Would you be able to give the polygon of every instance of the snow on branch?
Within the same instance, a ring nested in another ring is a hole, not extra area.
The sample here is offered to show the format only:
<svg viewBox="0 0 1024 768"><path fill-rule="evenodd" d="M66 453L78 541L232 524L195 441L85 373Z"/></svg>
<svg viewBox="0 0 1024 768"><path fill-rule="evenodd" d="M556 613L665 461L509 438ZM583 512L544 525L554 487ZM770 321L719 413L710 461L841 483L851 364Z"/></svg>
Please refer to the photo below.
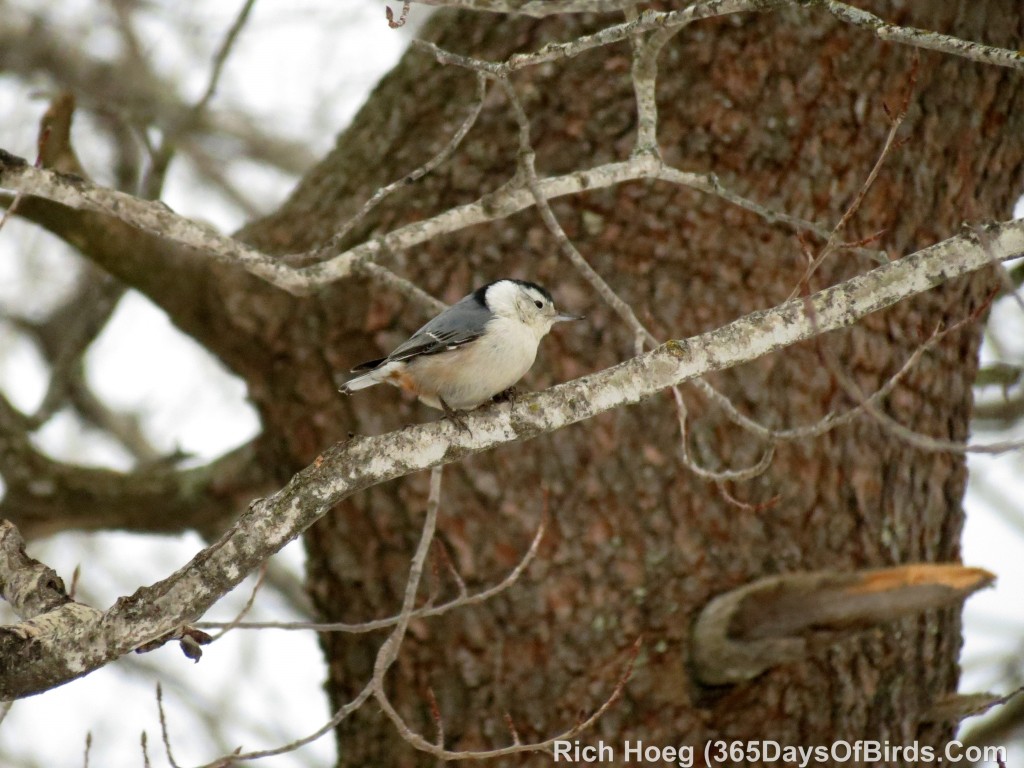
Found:
<svg viewBox="0 0 1024 768"><path fill-rule="evenodd" d="M639 402L668 387L758 358L819 334L854 324L862 317L948 281L1024 253L1024 220L981 226L812 295L747 315L712 331L684 340L674 340L612 367L516 401L484 408L466 416L467 431L445 421L420 425L376 437L356 437L330 447L275 495L254 501L239 521L224 536L166 579L120 600L105 614L65 618L66 605L46 614L48 631L18 635L16 628L6 628L9 643L0 675L0 699L14 698L42 691L89 672L196 619L251 572L340 501L360 490L512 442L525 440L577 423L612 409Z"/></svg>

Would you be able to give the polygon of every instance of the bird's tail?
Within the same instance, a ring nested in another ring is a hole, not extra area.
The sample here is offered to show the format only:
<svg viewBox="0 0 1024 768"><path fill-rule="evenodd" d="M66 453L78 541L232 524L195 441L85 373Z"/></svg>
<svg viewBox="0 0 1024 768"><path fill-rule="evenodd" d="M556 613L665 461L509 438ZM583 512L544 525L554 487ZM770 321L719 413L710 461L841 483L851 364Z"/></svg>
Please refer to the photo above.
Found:
<svg viewBox="0 0 1024 768"><path fill-rule="evenodd" d="M372 372L356 377L342 384L339 388L340 393L349 394L374 385L379 383L381 379L376 374L376 370Z"/></svg>
<svg viewBox="0 0 1024 768"><path fill-rule="evenodd" d="M368 371L344 383L339 387L339 391L345 394L350 394L356 391L373 386L385 380L391 372L389 365L382 365L386 359L380 359L361 364L353 369L353 372Z"/></svg>

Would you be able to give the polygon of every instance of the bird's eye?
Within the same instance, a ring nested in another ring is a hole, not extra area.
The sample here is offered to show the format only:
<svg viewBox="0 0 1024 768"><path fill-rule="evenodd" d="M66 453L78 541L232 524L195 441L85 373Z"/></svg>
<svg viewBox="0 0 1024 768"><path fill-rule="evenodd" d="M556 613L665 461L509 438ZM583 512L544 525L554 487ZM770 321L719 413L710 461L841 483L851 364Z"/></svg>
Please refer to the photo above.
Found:
<svg viewBox="0 0 1024 768"><path fill-rule="evenodd" d="M534 305L539 309L543 308L543 302L539 300L535 300Z"/></svg>

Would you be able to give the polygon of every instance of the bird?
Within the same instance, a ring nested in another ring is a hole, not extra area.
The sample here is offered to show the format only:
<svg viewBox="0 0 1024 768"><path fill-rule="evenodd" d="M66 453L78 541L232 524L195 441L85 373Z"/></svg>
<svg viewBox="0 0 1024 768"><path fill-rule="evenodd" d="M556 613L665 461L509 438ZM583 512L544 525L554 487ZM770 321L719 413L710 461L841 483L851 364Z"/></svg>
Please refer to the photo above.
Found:
<svg viewBox="0 0 1024 768"><path fill-rule="evenodd" d="M535 282L505 278L483 285L433 318L387 356L357 365L350 372L362 374L342 384L339 391L348 395L384 381L405 390L430 407L441 410L460 427L466 426L458 413L474 409L498 395L511 394L515 385L534 363L539 344L556 323L583 319L579 316L556 311L551 293Z"/></svg>

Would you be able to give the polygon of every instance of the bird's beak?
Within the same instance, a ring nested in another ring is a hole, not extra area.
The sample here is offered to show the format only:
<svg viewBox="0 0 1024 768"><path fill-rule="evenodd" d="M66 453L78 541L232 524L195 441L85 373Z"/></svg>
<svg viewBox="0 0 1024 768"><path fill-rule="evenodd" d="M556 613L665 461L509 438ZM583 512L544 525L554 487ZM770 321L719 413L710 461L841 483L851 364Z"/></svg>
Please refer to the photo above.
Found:
<svg viewBox="0 0 1024 768"><path fill-rule="evenodd" d="M584 315L576 315L564 313L561 313L555 316L554 322L576 321L579 320L584 319Z"/></svg>

